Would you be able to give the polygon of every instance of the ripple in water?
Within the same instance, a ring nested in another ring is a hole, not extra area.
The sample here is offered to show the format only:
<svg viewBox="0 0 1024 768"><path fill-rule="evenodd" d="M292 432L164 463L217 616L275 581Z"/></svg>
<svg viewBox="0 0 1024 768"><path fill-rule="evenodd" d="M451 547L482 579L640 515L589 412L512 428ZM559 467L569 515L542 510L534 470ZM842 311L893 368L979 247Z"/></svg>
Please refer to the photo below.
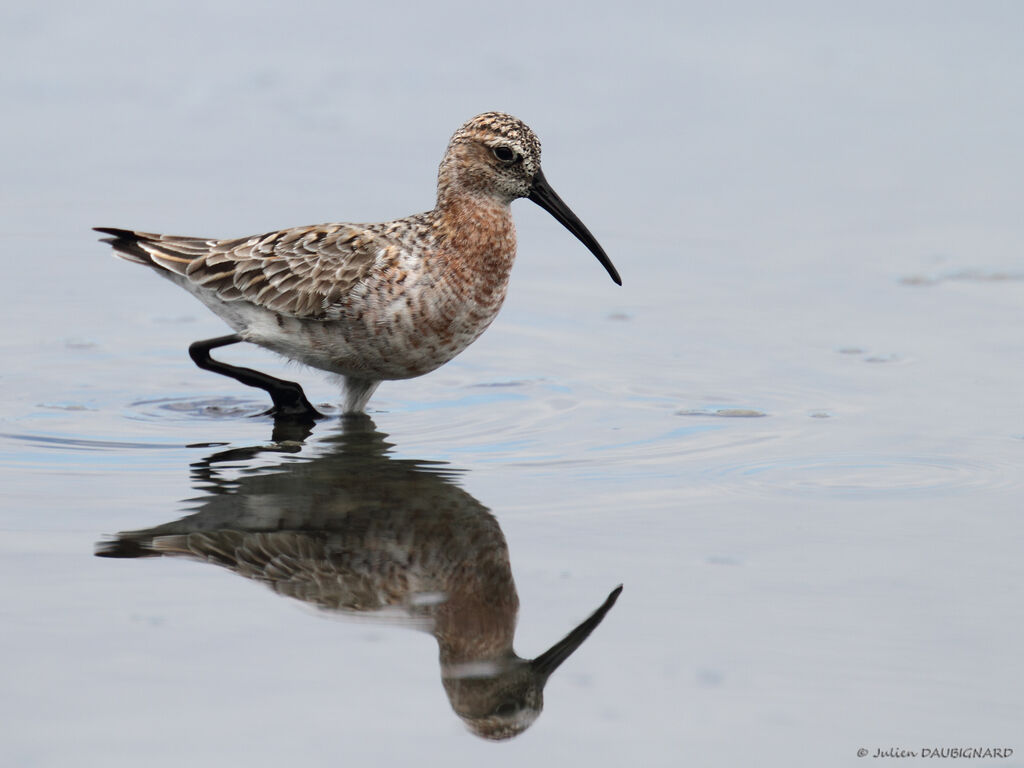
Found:
<svg viewBox="0 0 1024 768"><path fill-rule="evenodd" d="M1009 474L999 467L943 456L908 456L877 454L837 454L829 456L809 456L753 462L728 466L715 473L725 487L740 493L781 493L795 495L858 497L869 495L906 495L971 491L1010 485Z"/></svg>
<svg viewBox="0 0 1024 768"><path fill-rule="evenodd" d="M269 407L269 401L246 399L227 396L225 397L194 399L190 398L163 398L131 402L128 418L147 421L186 420L202 419L207 420L235 420L241 418L265 416L269 423L272 419L266 413ZM315 404L319 411L329 416L337 409L326 404Z"/></svg>
<svg viewBox="0 0 1024 768"><path fill-rule="evenodd" d="M133 441L123 441L91 439L63 436L4 433L0 433L0 438L18 442L38 447L61 450L82 451L122 451L128 449L162 450L170 448L187 447L181 444Z"/></svg>
<svg viewBox="0 0 1024 768"><path fill-rule="evenodd" d="M733 408L721 408L717 409L685 409L676 411L676 415L687 416L705 416L731 418L758 418L768 416L765 412L753 409Z"/></svg>
<svg viewBox="0 0 1024 768"><path fill-rule="evenodd" d="M768 439L761 431L741 427L742 423L765 414L747 408L723 407L698 412L712 418L672 419L679 402L671 398L644 397L632 392L613 393L584 386L573 388L540 380L517 382L516 387L470 387L452 391L451 399L389 408L386 400L380 401L390 416L381 415L380 424L396 427L395 438L401 451L427 452L446 460L465 464L467 454L472 462L536 468L544 472L571 471L584 473L599 465L639 474L678 475L683 457L720 455ZM452 417L438 422L436 410L449 409ZM622 406L611 410L606 405L614 399Z"/></svg>
<svg viewBox="0 0 1024 768"><path fill-rule="evenodd" d="M899 280L901 284L911 286L932 286L948 281L956 281L986 283L999 283L1020 281L1024 280L1024 273L995 270L975 269L966 269L943 274L932 275L914 274L905 276Z"/></svg>

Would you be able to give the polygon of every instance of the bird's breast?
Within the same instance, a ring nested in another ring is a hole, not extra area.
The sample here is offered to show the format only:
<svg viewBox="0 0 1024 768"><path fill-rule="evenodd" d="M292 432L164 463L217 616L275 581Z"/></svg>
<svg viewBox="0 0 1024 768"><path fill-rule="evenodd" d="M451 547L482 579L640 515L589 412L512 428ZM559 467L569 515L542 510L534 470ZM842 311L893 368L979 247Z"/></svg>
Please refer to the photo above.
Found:
<svg viewBox="0 0 1024 768"><path fill-rule="evenodd" d="M510 219L505 227L499 219L484 232L456 238L439 238L431 249L391 253L339 313L341 349L335 363L340 373L358 366L356 374L384 378L407 378L427 373L452 359L474 341L492 322L504 301L515 252L515 235Z"/></svg>

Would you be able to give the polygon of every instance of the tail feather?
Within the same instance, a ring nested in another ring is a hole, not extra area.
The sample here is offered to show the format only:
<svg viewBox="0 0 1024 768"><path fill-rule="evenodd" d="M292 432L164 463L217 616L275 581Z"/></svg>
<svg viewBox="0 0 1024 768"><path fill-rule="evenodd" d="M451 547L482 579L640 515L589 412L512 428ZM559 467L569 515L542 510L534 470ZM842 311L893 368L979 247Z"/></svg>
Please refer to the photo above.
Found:
<svg viewBox="0 0 1024 768"><path fill-rule="evenodd" d="M114 558L131 558L154 557L162 554L154 548L151 539L141 539L125 536L121 536L116 539L98 542L96 546L95 555L99 557Z"/></svg>
<svg viewBox="0 0 1024 768"><path fill-rule="evenodd" d="M113 236L100 240L111 245L116 256L126 260L182 275L186 274L188 265L196 258L206 253L211 242L200 238L176 237L116 228L97 227L93 230Z"/></svg>
<svg viewBox="0 0 1024 768"><path fill-rule="evenodd" d="M114 250L115 255L128 261L150 266L156 266L151 257L139 244L140 240L145 239L144 234L125 229L101 227L94 227L95 231L113 236L108 238L102 238L101 242L110 244Z"/></svg>
<svg viewBox="0 0 1024 768"><path fill-rule="evenodd" d="M98 542L94 554L99 557L112 558L132 558L155 557L169 554L198 556L205 553L196 551L189 546L190 534L159 534L152 532L158 529L151 531L118 533L117 538Z"/></svg>

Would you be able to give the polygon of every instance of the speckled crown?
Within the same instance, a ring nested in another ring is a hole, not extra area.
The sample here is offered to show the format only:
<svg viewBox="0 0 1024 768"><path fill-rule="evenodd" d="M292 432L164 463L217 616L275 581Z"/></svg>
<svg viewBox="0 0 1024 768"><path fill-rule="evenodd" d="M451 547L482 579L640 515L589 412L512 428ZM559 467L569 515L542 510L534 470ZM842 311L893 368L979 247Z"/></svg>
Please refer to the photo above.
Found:
<svg viewBox="0 0 1024 768"><path fill-rule="evenodd" d="M533 131L523 121L509 114L500 112L486 112L472 118L457 130L451 140L451 144L473 141L481 141L485 143L497 136L507 139L522 148L527 156L539 159L541 152L541 143Z"/></svg>

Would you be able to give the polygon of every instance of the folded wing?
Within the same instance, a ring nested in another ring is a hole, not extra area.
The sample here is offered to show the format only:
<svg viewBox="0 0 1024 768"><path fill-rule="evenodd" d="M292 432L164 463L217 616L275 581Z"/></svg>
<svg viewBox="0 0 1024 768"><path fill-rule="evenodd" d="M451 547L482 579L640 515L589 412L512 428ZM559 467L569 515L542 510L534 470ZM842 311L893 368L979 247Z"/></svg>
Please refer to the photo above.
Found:
<svg viewBox="0 0 1024 768"><path fill-rule="evenodd" d="M378 260L385 256L389 244L373 231L341 223L288 229L247 238L220 240L164 235L112 228L95 228L111 238L105 238L119 257L180 276L185 282L213 291L222 301L245 301L279 313L306 319L327 319L331 307L344 301L345 296L369 274Z"/></svg>

